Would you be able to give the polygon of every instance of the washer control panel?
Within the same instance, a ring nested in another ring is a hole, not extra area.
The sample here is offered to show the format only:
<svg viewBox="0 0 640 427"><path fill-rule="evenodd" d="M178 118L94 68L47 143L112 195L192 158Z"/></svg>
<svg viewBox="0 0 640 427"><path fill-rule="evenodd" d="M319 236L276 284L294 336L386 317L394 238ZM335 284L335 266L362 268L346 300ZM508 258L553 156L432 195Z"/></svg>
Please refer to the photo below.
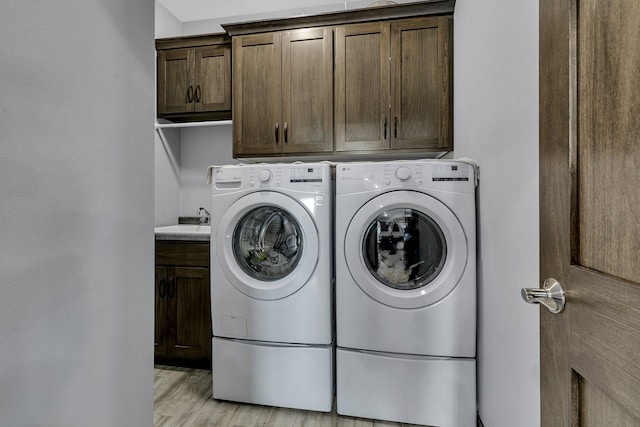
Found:
<svg viewBox="0 0 640 427"><path fill-rule="evenodd" d="M258 167L252 167L246 168L246 183L249 188L260 187L279 187L282 185L285 175L281 167L276 167L260 166Z"/></svg>
<svg viewBox="0 0 640 427"><path fill-rule="evenodd" d="M471 165L462 163L463 164L443 165L432 165L432 181L469 181L469 169L473 167Z"/></svg>
<svg viewBox="0 0 640 427"><path fill-rule="evenodd" d="M323 174L321 168L310 166L292 166L290 169L290 176L289 178L291 183L319 183L323 182Z"/></svg>
<svg viewBox="0 0 640 427"><path fill-rule="evenodd" d="M330 165L326 164L310 164L288 165L278 164L270 165L266 164L246 166L234 165L214 167L212 175L213 192L246 188L259 190L269 188L298 189L302 191L313 191L323 189L331 179Z"/></svg>
<svg viewBox="0 0 640 427"><path fill-rule="evenodd" d="M395 164L391 163L387 163L383 169L384 179L384 186L420 186L424 181L424 165L419 163L401 163Z"/></svg>
<svg viewBox="0 0 640 427"><path fill-rule="evenodd" d="M336 166L337 193L346 193L362 191L407 188L424 189L429 188L453 191L472 192L475 187L475 168L470 164L461 161L431 160L421 161L394 161L374 163L346 163Z"/></svg>

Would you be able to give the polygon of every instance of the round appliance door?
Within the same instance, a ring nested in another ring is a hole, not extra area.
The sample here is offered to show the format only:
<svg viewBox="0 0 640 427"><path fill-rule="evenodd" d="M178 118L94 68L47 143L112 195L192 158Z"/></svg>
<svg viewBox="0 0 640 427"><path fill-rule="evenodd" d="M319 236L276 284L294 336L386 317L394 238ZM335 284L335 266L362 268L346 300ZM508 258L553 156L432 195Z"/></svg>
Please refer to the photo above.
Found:
<svg viewBox="0 0 640 427"><path fill-rule="evenodd" d="M248 194L233 203L220 220L216 239L218 261L225 277L237 290L250 297L263 300L276 300L293 294L307 282L313 273L317 264L319 249L317 229L310 215L301 204L281 193L265 191Z"/></svg>
<svg viewBox="0 0 640 427"><path fill-rule="evenodd" d="M398 308L418 308L434 304L448 295L457 285L464 271L467 260L467 241L460 222L447 206L431 196L418 192L404 190L385 193L372 199L360 208L348 226L344 243L346 262L351 275L360 288L372 298L383 304Z"/></svg>

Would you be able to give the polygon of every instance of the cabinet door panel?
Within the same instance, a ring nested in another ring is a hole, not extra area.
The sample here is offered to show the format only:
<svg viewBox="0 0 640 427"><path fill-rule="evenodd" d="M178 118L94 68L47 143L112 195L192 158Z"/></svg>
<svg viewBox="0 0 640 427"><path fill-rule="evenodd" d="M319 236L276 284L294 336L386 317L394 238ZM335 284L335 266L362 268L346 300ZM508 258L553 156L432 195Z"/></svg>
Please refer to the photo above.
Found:
<svg viewBox="0 0 640 427"><path fill-rule="evenodd" d="M414 20L402 21L391 24L392 85L393 109L392 149L403 149L447 147L450 137L449 126L451 122L450 110L449 71L449 60L448 23L447 18L423 18Z"/></svg>
<svg viewBox="0 0 640 427"><path fill-rule="evenodd" d="M195 106L195 111L202 112L231 110L231 49L229 45L224 46L206 47L195 49L195 55L196 75L198 78L196 83L197 95Z"/></svg>
<svg viewBox="0 0 640 427"><path fill-rule="evenodd" d="M283 82L283 102L284 138L283 153L333 151L333 58L332 31L327 28L316 28L291 31L284 33L282 42Z"/></svg>
<svg viewBox="0 0 640 427"><path fill-rule="evenodd" d="M335 80L336 147L337 151L350 150L372 150L389 148L390 125L389 62L389 25L382 23L343 26L336 29L336 61Z"/></svg>
<svg viewBox="0 0 640 427"><path fill-rule="evenodd" d="M171 336L169 340L169 345L173 354L178 357L201 357L210 354L211 338L209 284L208 269L196 267L169 268L169 288L168 292L170 311L173 322Z"/></svg>
<svg viewBox="0 0 640 427"><path fill-rule="evenodd" d="M167 114L191 112L194 108L193 97L194 88L193 83L195 70L193 63L194 61L192 49L175 49L177 50L161 51L158 54L158 114Z"/></svg>
<svg viewBox="0 0 640 427"><path fill-rule="evenodd" d="M281 152L283 124L280 119L281 115L281 38L279 33L234 37L233 42L233 116L234 154L269 154Z"/></svg>
<svg viewBox="0 0 640 427"><path fill-rule="evenodd" d="M157 356L161 356L165 355L167 351L166 340L167 314L166 294L167 278L167 269L164 267L155 267L155 317L154 340L154 354Z"/></svg>

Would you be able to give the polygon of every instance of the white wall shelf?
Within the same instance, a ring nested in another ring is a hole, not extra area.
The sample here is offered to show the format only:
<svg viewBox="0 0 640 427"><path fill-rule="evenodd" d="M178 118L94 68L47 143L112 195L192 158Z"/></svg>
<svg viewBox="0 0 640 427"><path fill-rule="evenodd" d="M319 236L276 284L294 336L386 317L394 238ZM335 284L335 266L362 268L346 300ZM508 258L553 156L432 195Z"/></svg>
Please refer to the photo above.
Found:
<svg viewBox="0 0 640 427"><path fill-rule="evenodd" d="M219 121L209 121L193 122L171 123L173 122L161 123L155 122L155 129L172 128L202 127L214 126L225 125L229 125L233 124L231 120L221 120Z"/></svg>

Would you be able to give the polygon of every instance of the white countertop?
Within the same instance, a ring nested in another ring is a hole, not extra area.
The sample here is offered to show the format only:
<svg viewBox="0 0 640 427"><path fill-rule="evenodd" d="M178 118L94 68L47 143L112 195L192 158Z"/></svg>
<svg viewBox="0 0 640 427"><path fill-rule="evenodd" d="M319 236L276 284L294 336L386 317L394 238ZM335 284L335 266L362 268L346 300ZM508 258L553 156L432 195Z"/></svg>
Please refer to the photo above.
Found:
<svg viewBox="0 0 640 427"><path fill-rule="evenodd" d="M210 241L210 225L179 224L177 225L155 227L155 238L158 240L177 240L200 241Z"/></svg>

